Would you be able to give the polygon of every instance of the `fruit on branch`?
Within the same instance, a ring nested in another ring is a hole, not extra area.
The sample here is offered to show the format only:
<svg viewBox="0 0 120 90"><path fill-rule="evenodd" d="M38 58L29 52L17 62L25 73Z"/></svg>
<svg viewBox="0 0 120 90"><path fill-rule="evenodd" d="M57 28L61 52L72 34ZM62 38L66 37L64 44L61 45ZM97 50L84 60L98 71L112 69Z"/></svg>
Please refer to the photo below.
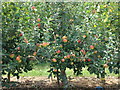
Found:
<svg viewBox="0 0 120 90"><path fill-rule="evenodd" d="M67 39L63 39L63 42L67 42Z"/></svg>
<svg viewBox="0 0 120 90"><path fill-rule="evenodd" d="M54 58L53 57L52 62L56 62L58 61Z"/></svg>
<svg viewBox="0 0 120 90"><path fill-rule="evenodd" d="M95 47L92 45L90 45L90 49L94 49Z"/></svg>
<svg viewBox="0 0 120 90"><path fill-rule="evenodd" d="M62 52L59 50L55 52L58 54Z"/></svg>
<svg viewBox="0 0 120 90"><path fill-rule="evenodd" d="M67 36L63 36L62 39L67 39Z"/></svg>
<svg viewBox="0 0 120 90"><path fill-rule="evenodd" d="M14 58L15 55L13 54L8 55L12 58Z"/></svg>
<svg viewBox="0 0 120 90"><path fill-rule="evenodd" d="M61 62L65 62L65 59L61 59Z"/></svg>
<svg viewBox="0 0 120 90"><path fill-rule="evenodd" d="M34 52L33 55L36 56L37 52Z"/></svg>
<svg viewBox="0 0 120 90"><path fill-rule="evenodd" d="M39 22L42 20L39 18L36 20Z"/></svg>
<svg viewBox="0 0 120 90"><path fill-rule="evenodd" d="M34 6L30 7L33 9L36 9L36 7Z"/></svg>

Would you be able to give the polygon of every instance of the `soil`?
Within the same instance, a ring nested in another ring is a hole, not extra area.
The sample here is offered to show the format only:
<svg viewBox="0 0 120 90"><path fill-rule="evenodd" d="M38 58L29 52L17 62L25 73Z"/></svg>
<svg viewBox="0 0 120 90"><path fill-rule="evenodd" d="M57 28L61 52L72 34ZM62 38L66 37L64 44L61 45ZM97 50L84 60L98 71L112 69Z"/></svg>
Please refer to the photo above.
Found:
<svg viewBox="0 0 120 90"><path fill-rule="evenodd" d="M112 77L108 76L110 77L105 78L105 83L103 83L100 79L93 77L70 77L68 78L69 82L69 89L66 90L98 90L99 89L94 89L98 86L100 86L104 88L105 90L120 90L119 87L120 89L120 85L119 80L117 77ZM62 90L62 85L61 82L59 86L58 87L57 80L55 78L51 80L52 79L48 79L48 77L20 77L19 81L18 79L17 81L16 77L11 77L11 81L14 82L18 82L15 84L17 85L13 87L11 83L11 85L10 88L3 87L3 90ZM65 90L67 89L63 89Z"/></svg>

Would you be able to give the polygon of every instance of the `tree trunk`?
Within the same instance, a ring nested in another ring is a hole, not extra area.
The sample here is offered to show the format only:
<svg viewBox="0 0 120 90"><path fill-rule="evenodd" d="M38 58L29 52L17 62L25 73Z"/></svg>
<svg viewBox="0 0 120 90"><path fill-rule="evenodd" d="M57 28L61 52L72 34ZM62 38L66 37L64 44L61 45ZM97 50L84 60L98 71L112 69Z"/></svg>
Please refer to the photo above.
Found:
<svg viewBox="0 0 120 90"><path fill-rule="evenodd" d="M61 71L60 75L61 73L60 77L61 75L61 79L63 86L63 88L66 88L64 89L68 88L68 82L67 77L65 71L66 70L61 70Z"/></svg>
<svg viewBox="0 0 120 90"><path fill-rule="evenodd" d="M7 78L8 76L8 82L10 82L10 73L9 71Z"/></svg>

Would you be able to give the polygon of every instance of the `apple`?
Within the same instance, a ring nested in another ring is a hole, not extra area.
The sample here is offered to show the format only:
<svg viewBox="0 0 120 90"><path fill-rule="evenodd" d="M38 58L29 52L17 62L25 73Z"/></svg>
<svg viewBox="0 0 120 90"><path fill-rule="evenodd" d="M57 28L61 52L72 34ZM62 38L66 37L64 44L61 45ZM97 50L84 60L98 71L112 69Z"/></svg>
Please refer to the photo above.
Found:
<svg viewBox="0 0 120 90"><path fill-rule="evenodd" d="M61 51L59 50L55 52L59 54Z"/></svg>
<svg viewBox="0 0 120 90"><path fill-rule="evenodd" d="M87 61L91 61L91 59L87 59Z"/></svg>
<svg viewBox="0 0 120 90"><path fill-rule="evenodd" d="M86 59L82 60L85 62L86 62Z"/></svg>
<svg viewBox="0 0 120 90"><path fill-rule="evenodd" d="M42 20L39 18L36 20L39 22Z"/></svg>
<svg viewBox="0 0 120 90"><path fill-rule="evenodd" d="M20 50L20 47L17 47L17 50Z"/></svg>
<svg viewBox="0 0 120 90"><path fill-rule="evenodd" d="M70 55L67 55L67 58L70 58Z"/></svg>
<svg viewBox="0 0 120 90"><path fill-rule="evenodd" d="M55 72L57 72L57 69L52 70Z"/></svg>
<svg viewBox="0 0 120 90"><path fill-rule="evenodd" d="M92 45L90 45L90 49L94 49L95 47Z"/></svg>
<svg viewBox="0 0 120 90"><path fill-rule="evenodd" d="M94 54L97 54L97 51L94 51Z"/></svg>
<svg viewBox="0 0 120 90"><path fill-rule="evenodd" d="M36 9L36 7L34 6L30 7L33 9Z"/></svg>
<svg viewBox="0 0 120 90"><path fill-rule="evenodd" d="M65 59L61 59L62 62L65 62Z"/></svg>
<svg viewBox="0 0 120 90"><path fill-rule="evenodd" d="M19 55L18 57L17 55L16 59L17 61L21 60Z"/></svg>
<svg viewBox="0 0 120 90"><path fill-rule="evenodd" d="M75 54L70 55L73 56L75 56Z"/></svg>
<svg viewBox="0 0 120 90"><path fill-rule="evenodd" d="M28 43L27 39L26 41L25 39L25 43Z"/></svg>
<svg viewBox="0 0 120 90"><path fill-rule="evenodd" d="M67 59L67 56L64 56L65 59Z"/></svg>
<svg viewBox="0 0 120 90"><path fill-rule="evenodd" d="M57 62L57 61L54 57L52 60L53 62Z"/></svg>
<svg viewBox="0 0 120 90"><path fill-rule="evenodd" d="M34 52L33 55L36 56L37 52Z"/></svg>
<svg viewBox="0 0 120 90"><path fill-rule="evenodd" d="M62 39L67 39L67 36L63 36Z"/></svg>
<svg viewBox="0 0 120 90"><path fill-rule="evenodd" d="M106 64L104 64L103 67L107 68L109 66Z"/></svg>
<svg viewBox="0 0 120 90"><path fill-rule="evenodd" d="M86 52L85 50L84 50L80 50L85 56Z"/></svg>
<svg viewBox="0 0 120 90"><path fill-rule="evenodd" d="M101 58L100 54L99 56L98 54L98 58Z"/></svg>
<svg viewBox="0 0 120 90"><path fill-rule="evenodd" d="M20 32L19 36L23 36L22 32L21 34Z"/></svg>
<svg viewBox="0 0 120 90"><path fill-rule="evenodd" d="M41 45L38 43L35 45L38 47Z"/></svg>
<svg viewBox="0 0 120 90"><path fill-rule="evenodd" d="M72 65L75 63L71 62L71 66Z"/></svg>
<svg viewBox="0 0 120 90"><path fill-rule="evenodd" d="M78 40L78 43L81 43L81 40Z"/></svg>
<svg viewBox="0 0 120 90"><path fill-rule="evenodd" d="M40 28L41 24L39 23L37 26Z"/></svg>
<svg viewBox="0 0 120 90"><path fill-rule="evenodd" d="M12 58L16 55L13 54L8 55Z"/></svg>
<svg viewBox="0 0 120 90"><path fill-rule="evenodd" d="M63 39L63 42L67 42L67 39Z"/></svg>
<svg viewBox="0 0 120 90"><path fill-rule="evenodd" d="M46 42L44 42L43 41L42 46L46 47L46 46L50 44Z"/></svg>
<svg viewBox="0 0 120 90"><path fill-rule="evenodd" d="M83 34L83 38L86 38L88 36L84 35Z"/></svg>

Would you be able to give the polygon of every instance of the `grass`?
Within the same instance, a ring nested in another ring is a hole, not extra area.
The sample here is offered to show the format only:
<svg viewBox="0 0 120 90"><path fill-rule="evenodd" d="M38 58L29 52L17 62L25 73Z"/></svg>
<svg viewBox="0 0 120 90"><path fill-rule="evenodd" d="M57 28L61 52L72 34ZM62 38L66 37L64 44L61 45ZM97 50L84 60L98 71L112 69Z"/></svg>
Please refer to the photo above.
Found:
<svg viewBox="0 0 120 90"><path fill-rule="evenodd" d="M25 72L19 75L22 76L48 76L49 74L49 72L47 72L49 69L49 64L47 63L43 63L35 65L33 70L26 73L27 72ZM81 76L90 77L94 77L97 75L93 74L90 74L87 70L87 68L83 68L83 72L82 70L83 75L78 75ZM73 75L73 71L69 69L67 69L66 72L68 76L74 76L76 75ZM106 69L107 75L112 76L118 77L118 74L110 73L109 73L108 69Z"/></svg>

